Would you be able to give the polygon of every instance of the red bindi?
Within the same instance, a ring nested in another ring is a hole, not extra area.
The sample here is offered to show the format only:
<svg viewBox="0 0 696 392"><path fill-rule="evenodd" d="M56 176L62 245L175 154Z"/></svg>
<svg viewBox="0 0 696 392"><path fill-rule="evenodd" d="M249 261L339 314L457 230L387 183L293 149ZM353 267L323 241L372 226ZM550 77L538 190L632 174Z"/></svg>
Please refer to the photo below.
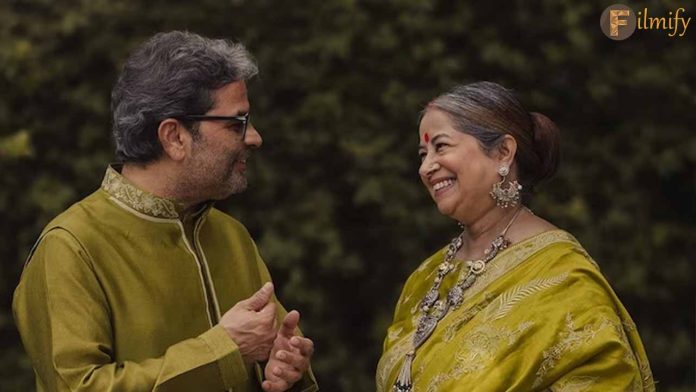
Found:
<svg viewBox="0 0 696 392"><path fill-rule="evenodd" d="M424 138L425 143L428 143L430 139L429 134L427 133L425 133L423 138Z"/></svg>

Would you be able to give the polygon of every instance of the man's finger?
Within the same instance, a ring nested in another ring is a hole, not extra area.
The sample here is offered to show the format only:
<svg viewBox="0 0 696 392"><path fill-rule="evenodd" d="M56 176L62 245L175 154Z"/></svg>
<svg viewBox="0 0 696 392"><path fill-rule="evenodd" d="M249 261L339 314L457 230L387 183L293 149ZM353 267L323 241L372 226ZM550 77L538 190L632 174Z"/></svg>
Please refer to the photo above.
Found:
<svg viewBox="0 0 696 392"><path fill-rule="evenodd" d="M247 299L243 301L245 306L249 310L258 311L262 309L269 301L272 296L273 292L273 283L267 282L256 292L252 296Z"/></svg>
<svg viewBox="0 0 696 392"><path fill-rule="evenodd" d="M293 310L286 315L284 319L281 327L279 331L279 334L287 338L292 338L295 334L295 330L299 324L300 316L299 311Z"/></svg>
<svg viewBox="0 0 696 392"><path fill-rule="evenodd" d="M299 349L300 352L303 356L310 357L314 354L314 344L312 340L308 338L297 336L290 338L290 345L295 348Z"/></svg>
<svg viewBox="0 0 696 392"><path fill-rule="evenodd" d="M301 379L302 374L297 370L292 367L287 367L283 368L279 366L275 366L272 370L272 373L276 380L269 380L272 382L285 381L289 387Z"/></svg>
<svg viewBox="0 0 696 392"><path fill-rule="evenodd" d="M288 389L289 387L288 383L284 380L280 379L281 380L273 381L267 380L263 381L262 386L263 390L266 392L282 392Z"/></svg>
<svg viewBox="0 0 696 392"><path fill-rule="evenodd" d="M264 317L264 319L271 321L275 327L276 319L276 304L272 302L268 302L270 303L265 304L258 312L259 315Z"/></svg>
<svg viewBox="0 0 696 392"><path fill-rule="evenodd" d="M300 372L304 372L309 366L309 362L307 358L301 354L283 350L279 350L275 355L276 359L277 359L286 365L289 365L291 369Z"/></svg>

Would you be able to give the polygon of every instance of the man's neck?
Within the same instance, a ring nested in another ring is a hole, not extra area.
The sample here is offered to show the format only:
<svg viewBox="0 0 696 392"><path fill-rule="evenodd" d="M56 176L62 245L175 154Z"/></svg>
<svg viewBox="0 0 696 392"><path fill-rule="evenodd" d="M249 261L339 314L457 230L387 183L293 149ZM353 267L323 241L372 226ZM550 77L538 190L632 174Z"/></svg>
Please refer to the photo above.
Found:
<svg viewBox="0 0 696 392"><path fill-rule="evenodd" d="M175 183L176 180L173 174L174 170L165 162L158 161L144 165L125 163L120 174L137 187L158 197L168 199L178 204L184 210L181 212L189 212L196 208L201 202L197 200L186 200L177 194Z"/></svg>

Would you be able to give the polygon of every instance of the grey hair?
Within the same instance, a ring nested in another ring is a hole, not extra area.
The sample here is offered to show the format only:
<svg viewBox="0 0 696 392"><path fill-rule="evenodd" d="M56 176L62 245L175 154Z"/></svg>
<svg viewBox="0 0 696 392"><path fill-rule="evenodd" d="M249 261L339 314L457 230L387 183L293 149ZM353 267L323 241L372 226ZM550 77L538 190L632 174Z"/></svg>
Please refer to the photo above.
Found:
<svg viewBox="0 0 696 392"><path fill-rule="evenodd" d="M511 90L495 83L483 81L459 86L435 98L429 103L421 114L421 118L428 109L437 109L447 113L457 130L475 137L484 151L488 153L498 146L506 134L514 137L518 146L514 161L518 164L518 176L521 183L531 191L536 183L554 176L558 166L560 151L560 132L554 123L543 114L527 112Z"/></svg>
<svg viewBox="0 0 696 392"><path fill-rule="evenodd" d="M116 147L116 159L120 162L130 162L144 164L157 160L163 152L157 133L160 122L165 119L190 114L204 114L214 106L212 92L231 82L250 80L259 71L253 58L242 44L220 39L210 39L190 32L174 31L157 34L138 47L128 58L112 91L111 108L113 119L112 129ZM187 127L196 138L197 130L188 122Z"/></svg>

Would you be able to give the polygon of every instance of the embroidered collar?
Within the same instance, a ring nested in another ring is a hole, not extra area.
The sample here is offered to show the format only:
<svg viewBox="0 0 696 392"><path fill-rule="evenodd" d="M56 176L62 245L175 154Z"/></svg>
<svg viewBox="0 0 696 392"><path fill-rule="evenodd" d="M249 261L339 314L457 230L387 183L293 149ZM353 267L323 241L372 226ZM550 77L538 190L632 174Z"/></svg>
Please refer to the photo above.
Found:
<svg viewBox="0 0 696 392"><path fill-rule="evenodd" d="M181 210L183 212L183 206L172 200L156 196L137 187L119 173L123 165L117 164L108 165L101 187L105 191L111 196L122 203L140 213L157 218L174 219L179 219Z"/></svg>

